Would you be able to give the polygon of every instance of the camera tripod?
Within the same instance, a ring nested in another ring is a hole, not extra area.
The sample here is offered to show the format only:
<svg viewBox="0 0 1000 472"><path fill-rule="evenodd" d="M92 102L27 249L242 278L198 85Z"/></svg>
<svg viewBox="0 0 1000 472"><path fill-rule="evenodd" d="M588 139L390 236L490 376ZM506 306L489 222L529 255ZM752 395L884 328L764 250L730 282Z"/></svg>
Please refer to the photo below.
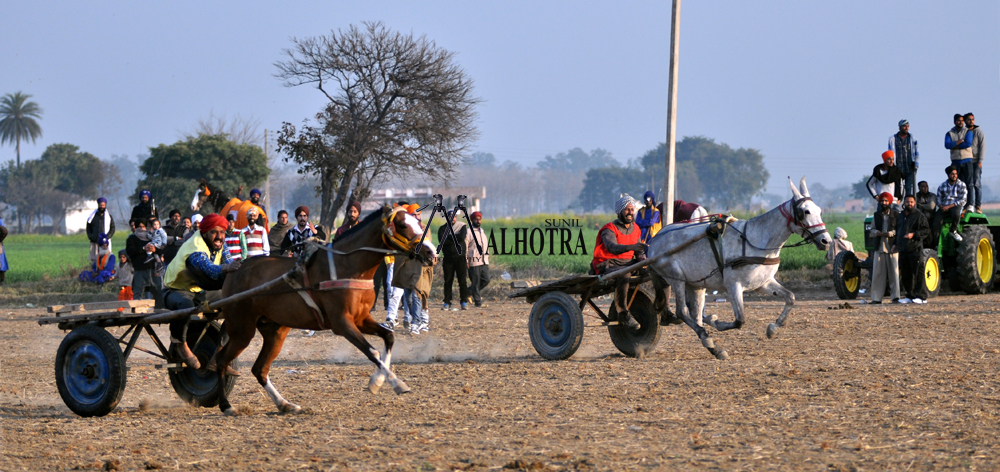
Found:
<svg viewBox="0 0 1000 472"><path fill-rule="evenodd" d="M443 196L440 194L433 195L434 201L431 215L427 223L427 228L430 229L434 216L439 211L443 213L447 223L445 231L445 235L439 243L436 249L436 253L440 254L445 240L450 237L457 251L458 255L463 255L464 252L462 246L458 244L457 238L452 227L453 221L449 214L448 210L443 204ZM466 195L458 195L456 205L452 213L457 219L458 215L458 211L461 211L471 230L472 224L464 202L468 199ZM484 255L483 248L478 239L474 230L472 236L479 254ZM420 241L422 245L429 231L425 231ZM420 249L418 244L414 249L414 254Z"/></svg>

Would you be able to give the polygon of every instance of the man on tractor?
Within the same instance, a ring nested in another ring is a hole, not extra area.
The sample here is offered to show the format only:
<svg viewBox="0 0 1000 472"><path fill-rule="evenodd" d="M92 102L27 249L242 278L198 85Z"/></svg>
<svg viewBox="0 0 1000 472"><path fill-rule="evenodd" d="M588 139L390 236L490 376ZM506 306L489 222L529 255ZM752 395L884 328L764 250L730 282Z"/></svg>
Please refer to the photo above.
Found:
<svg viewBox="0 0 1000 472"><path fill-rule="evenodd" d="M236 271L240 266L240 261L234 262L224 243L226 231L228 224L226 219L215 213L203 218L199 228L199 233L192 236L180 247L176 256L167 268L164 280L165 289L164 304L169 310L177 310L187 308L221 299L221 289L227 273ZM171 349L181 357L186 365L194 369L200 369L201 363L191 350L186 341L189 319L170 322Z"/></svg>
<svg viewBox="0 0 1000 472"><path fill-rule="evenodd" d="M943 227L945 216L949 217L952 223L950 234L958 243L963 240L960 234L961 212L966 203L968 194L966 184L959 179L959 169L953 165L946 168L948 179L939 186L937 194L937 200L938 204L931 227L932 233L932 239L936 240Z"/></svg>
<svg viewBox="0 0 1000 472"><path fill-rule="evenodd" d="M641 230L634 222L635 212L635 201L630 195L624 194L615 204L617 219L604 225L598 234L591 267L591 273L595 275L606 273L644 259L647 245L640 242ZM629 316L624 303L628 287L627 282L618 287L615 296L615 307L618 313L619 322L633 329L639 329L639 325L633 318Z"/></svg>

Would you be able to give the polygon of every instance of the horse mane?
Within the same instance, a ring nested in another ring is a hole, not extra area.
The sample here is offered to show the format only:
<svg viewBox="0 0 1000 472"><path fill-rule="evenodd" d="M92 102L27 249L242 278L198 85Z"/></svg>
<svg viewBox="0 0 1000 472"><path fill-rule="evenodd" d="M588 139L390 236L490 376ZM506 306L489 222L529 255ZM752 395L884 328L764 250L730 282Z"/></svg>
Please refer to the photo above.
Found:
<svg viewBox="0 0 1000 472"><path fill-rule="evenodd" d="M365 227L371 224L375 221L380 221L382 214L382 208L379 208L368 215L356 225L346 231L337 238L338 241L346 238L360 231ZM331 228L332 234L337 230Z"/></svg>

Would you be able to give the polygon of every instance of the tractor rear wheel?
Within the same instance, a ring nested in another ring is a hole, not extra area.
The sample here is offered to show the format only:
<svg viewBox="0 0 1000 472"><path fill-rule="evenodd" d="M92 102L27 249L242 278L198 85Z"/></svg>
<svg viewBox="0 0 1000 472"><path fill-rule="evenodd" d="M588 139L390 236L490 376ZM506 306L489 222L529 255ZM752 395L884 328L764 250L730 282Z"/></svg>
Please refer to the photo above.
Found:
<svg viewBox="0 0 1000 472"><path fill-rule="evenodd" d="M962 234L962 241L957 244L956 253L956 263L954 275L957 288L969 294L984 294L992 287L995 270L994 243L992 235L985 226L977 225L967 225Z"/></svg>

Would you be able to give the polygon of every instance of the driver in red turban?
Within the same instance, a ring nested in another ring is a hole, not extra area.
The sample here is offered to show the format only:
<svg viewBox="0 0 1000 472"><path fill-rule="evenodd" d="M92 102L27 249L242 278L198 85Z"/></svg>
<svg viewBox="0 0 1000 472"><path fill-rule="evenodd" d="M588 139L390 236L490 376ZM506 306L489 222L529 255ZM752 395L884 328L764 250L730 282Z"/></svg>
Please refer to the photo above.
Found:
<svg viewBox="0 0 1000 472"><path fill-rule="evenodd" d="M228 222L225 218L218 214L210 214L201 221L199 228L200 234L190 237L179 249L176 256L167 267L164 279L166 290L164 294L164 304L168 309L175 310L193 307L221 299L221 289L227 273L237 270L241 266L239 261L234 262L224 243ZM170 322L171 348L190 368L197 369L201 368L201 360L191 350L186 338L190 318ZM229 371L230 375L235 375L235 371Z"/></svg>

